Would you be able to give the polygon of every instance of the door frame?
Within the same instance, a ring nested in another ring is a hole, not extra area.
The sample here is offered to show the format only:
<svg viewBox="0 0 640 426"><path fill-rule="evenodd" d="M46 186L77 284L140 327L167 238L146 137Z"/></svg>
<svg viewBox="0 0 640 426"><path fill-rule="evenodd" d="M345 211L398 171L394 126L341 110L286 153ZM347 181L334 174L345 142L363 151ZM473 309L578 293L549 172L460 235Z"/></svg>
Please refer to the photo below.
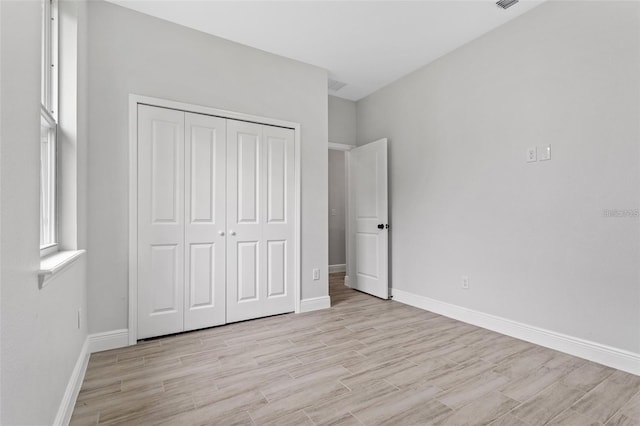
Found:
<svg viewBox="0 0 640 426"><path fill-rule="evenodd" d="M204 106L134 94L129 94L129 256L128 264L129 268L128 333L128 345L135 345L137 341L138 283L138 264L137 260L138 244L138 149L138 105L140 104L214 116L223 118L293 129L294 133L294 256L294 301L295 313L300 313L301 297L301 162L301 142L300 131L301 127L299 123L235 112Z"/></svg>
<svg viewBox="0 0 640 426"><path fill-rule="evenodd" d="M341 143L329 142L328 145L328 150L332 150L343 151L345 154L345 210L345 246L346 254L345 259L346 267L346 272L344 280L344 285L350 288L349 281L349 266L351 263L351 244L349 236L350 234L350 207L351 203L350 190L350 182L349 178L350 170L350 151L358 146L354 145Z"/></svg>

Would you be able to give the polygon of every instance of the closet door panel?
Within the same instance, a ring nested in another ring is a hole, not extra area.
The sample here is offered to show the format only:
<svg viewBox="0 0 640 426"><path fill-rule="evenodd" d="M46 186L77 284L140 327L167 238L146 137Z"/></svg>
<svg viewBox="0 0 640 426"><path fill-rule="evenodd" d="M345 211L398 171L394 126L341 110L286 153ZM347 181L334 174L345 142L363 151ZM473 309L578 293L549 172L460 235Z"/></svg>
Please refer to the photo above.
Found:
<svg viewBox="0 0 640 426"><path fill-rule="evenodd" d="M191 243L189 252L190 261L189 263L188 292L185 296L188 301L187 310L201 310L202 308L213 307L216 301L214 284L216 280L214 277L216 270L215 264L216 254L216 244L212 243ZM185 328L189 327L187 326L185 317Z"/></svg>
<svg viewBox="0 0 640 426"><path fill-rule="evenodd" d="M141 105L138 109L138 291L138 339L178 332L183 330L184 247L184 216L183 212L184 198L183 178L184 174L184 112Z"/></svg>
<svg viewBox="0 0 640 426"><path fill-rule="evenodd" d="M266 261L262 272L267 277L266 300L270 310L274 312L289 312L294 310L294 293L293 288L294 260L294 226L293 222L294 210L294 130L268 126L263 126L263 137L266 154L263 159L264 169L266 178L263 187L263 191L267 206L261 213L261 219L263 226L264 256Z"/></svg>
<svg viewBox="0 0 640 426"><path fill-rule="evenodd" d="M225 323L225 299L226 287L225 280L226 258L225 242L226 218L226 120L216 117L191 113L185 114L185 199L184 206L186 222L185 227L185 262L188 266L185 271L184 306L185 331L218 325Z"/></svg>
<svg viewBox="0 0 640 426"><path fill-rule="evenodd" d="M259 173L260 171L258 161L260 154L260 136L258 132L258 128L247 132L238 132L236 148L237 157L234 165L237 167L237 181L235 187L230 189L237 194L237 224L258 224L257 217L257 211L259 207Z"/></svg>
<svg viewBox="0 0 640 426"><path fill-rule="evenodd" d="M260 186L262 180L260 159L262 158L262 126L256 124L231 120L227 120L227 215L228 219L227 256L227 323L266 315L260 301L264 298L263 285L264 279L261 273L262 257L261 226L259 213L262 205Z"/></svg>
<svg viewBox="0 0 640 426"><path fill-rule="evenodd" d="M258 242L249 241L251 242L239 242L237 245L237 301L241 303L258 300L259 293L258 286L259 281L258 276Z"/></svg>
<svg viewBox="0 0 640 426"><path fill-rule="evenodd" d="M293 276L293 225L292 221L294 198L294 143L292 130L228 120L227 158L228 172L227 182L228 248L227 253L228 259L227 322L231 322L294 311Z"/></svg>
<svg viewBox="0 0 640 426"><path fill-rule="evenodd" d="M287 241L278 240L274 241L267 241L267 298L286 296L288 290L287 286L289 278L287 272L287 267L289 262L287 262Z"/></svg>
<svg viewBox="0 0 640 426"><path fill-rule="evenodd" d="M266 140L267 156L266 160L267 182L267 214L266 223L286 223L286 206L287 202L286 198L287 192L286 184L287 172L287 143L286 139L267 137Z"/></svg>

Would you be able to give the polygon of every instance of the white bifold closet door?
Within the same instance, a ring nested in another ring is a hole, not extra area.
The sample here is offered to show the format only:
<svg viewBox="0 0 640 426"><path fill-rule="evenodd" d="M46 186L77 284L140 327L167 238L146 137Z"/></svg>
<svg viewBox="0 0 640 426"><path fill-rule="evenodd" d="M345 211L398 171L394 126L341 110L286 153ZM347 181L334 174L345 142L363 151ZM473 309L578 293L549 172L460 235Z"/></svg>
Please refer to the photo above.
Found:
<svg viewBox="0 0 640 426"><path fill-rule="evenodd" d="M226 119L148 106L139 106L138 113L138 339L225 324L225 195L226 165L225 160L226 138L225 131Z"/></svg>
<svg viewBox="0 0 640 426"><path fill-rule="evenodd" d="M294 311L293 281L294 237L293 227L294 205L294 130L237 121L228 120L227 131L227 226L229 233L227 241L227 321L232 322Z"/></svg>
<svg viewBox="0 0 640 426"><path fill-rule="evenodd" d="M182 331L184 327L183 312L184 290L184 112L172 110L139 106L138 111L138 267L138 338L143 338Z"/></svg>
<svg viewBox="0 0 640 426"><path fill-rule="evenodd" d="M190 113L185 113L185 277L184 330L191 330L222 324L226 322L225 310L225 278L226 260L225 237L226 211L225 195L226 191L226 120L221 118Z"/></svg>
<svg viewBox="0 0 640 426"><path fill-rule="evenodd" d="M156 107L139 105L138 113L138 339L219 325L226 323L294 311L294 222L294 134L293 130Z"/></svg>

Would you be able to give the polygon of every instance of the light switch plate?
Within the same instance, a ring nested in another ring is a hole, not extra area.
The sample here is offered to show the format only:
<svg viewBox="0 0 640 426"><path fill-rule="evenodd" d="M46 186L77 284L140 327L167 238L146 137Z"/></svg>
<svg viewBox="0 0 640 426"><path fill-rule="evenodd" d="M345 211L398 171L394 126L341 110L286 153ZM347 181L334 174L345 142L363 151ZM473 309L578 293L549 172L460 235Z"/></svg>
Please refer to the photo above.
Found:
<svg viewBox="0 0 640 426"><path fill-rule="evenodd" d="M527 158L526 156L527 162L536 162L537 160L537 151L536 147L532 147L527 149Z"/></svg>
<svg viewBox="0 0 640 426"><path fill-rule="evenodd" d="M547 145L543 147L542 147L540 155L540 161L546 161L551 159L551 145Z"/></svg>

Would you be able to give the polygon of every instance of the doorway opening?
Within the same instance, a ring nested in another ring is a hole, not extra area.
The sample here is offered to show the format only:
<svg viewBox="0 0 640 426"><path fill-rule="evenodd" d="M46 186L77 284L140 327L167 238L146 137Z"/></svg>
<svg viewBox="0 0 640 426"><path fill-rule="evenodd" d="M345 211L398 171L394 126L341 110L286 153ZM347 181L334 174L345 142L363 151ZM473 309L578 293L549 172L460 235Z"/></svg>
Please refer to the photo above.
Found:
<svg viewBox="0 0 640 426"><path fill-rule="evenodd" d="M337 144L330 144L328 154L328 220L329 292L331 297L337 296L340 288L345 282L347 267L347 253L348 193L348 151L354 146Z"/></svg>
<svg viewBox="0 0 640 426"><path fill-rule="evenodd" d="M390 295L388 271L388 244L389 238L387 164L387 139L383 138L357 147L349 145L329 143L328 174L328 229L330 295L335 285L341 283L353 289L387 300Z"/></svg>

